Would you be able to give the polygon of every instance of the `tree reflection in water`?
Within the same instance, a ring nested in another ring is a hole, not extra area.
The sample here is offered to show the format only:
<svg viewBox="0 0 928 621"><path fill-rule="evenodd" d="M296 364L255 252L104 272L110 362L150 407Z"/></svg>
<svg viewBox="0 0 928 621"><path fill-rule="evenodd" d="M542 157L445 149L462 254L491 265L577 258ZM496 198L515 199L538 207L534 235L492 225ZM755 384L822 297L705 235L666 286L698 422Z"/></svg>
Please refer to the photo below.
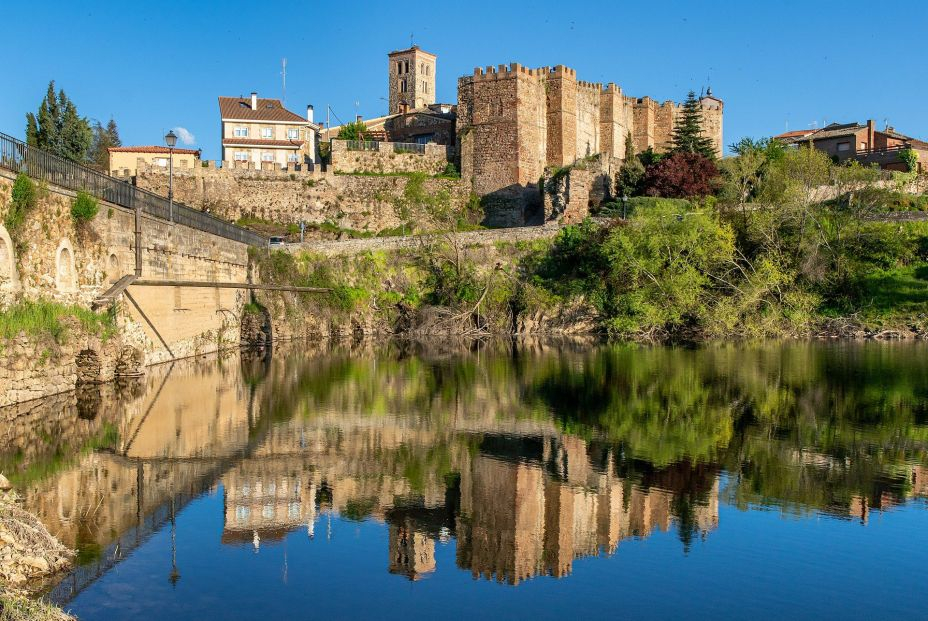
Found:
<svg viewBox="0 0 928 621"><path fill-rule="evenodd" d="M398 344L312 351L278 351L260 358L181 361L172 369L156 368L132 387L95 387L94 394L69 395L7 411L2 428L5 450L0 465L22 492L27 506L71 546L81 546L83 566L61 588L72 594L96 578L199 493L223 486L223 544L271 543L301 529L311 537L330 532L332 515L359 521L372 519L387 523L388 571L414 580L437 569L435 542L456 539L456 566L475 575L515 584L538 575L566 576L578 557L614 553L622 540L674 529L685 550L719 526L719 502L746 509L763 504L790 514L818 513L867 520L869 514L928 494L928 359L921 344L785 344L688 348L573 345L561 342L470 346Z"/></svg>

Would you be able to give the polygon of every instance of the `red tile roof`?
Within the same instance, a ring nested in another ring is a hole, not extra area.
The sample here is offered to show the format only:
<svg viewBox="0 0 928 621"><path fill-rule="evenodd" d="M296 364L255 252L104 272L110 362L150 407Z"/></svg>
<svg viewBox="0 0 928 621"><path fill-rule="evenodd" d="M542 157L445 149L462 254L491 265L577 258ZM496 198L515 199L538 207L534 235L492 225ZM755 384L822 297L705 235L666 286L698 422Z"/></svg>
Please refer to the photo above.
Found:
<svg viewBox="0 0 928 621"><path fill-rule="evenodd" d="M246 146L258 146L281 147L286 147L299 148L303 146L303 141L291 140L252 139L246 138L234 138L224 138L222 142L223 146L231 146L235 145Z"/></svg>
<svg viewBox="0 0 928 621"><path fill-rule="evenodd" d="M165 146L150 145L148 146L130 146L108 147L108 152L148 153L160 153L169 154L169 148ZM189 154L199 156L201 150L195 149L174 148L173 151L176 154Z"/></svg>
<svg viewBox="0 0 928 621"><path fill-rule="evenodd" d="M218 97L221 119L228 119L248 121L287 122L299 122L308 123L307 119L286 109L279 99L257 98L256 110L251 110L251 98Z"/></svg>

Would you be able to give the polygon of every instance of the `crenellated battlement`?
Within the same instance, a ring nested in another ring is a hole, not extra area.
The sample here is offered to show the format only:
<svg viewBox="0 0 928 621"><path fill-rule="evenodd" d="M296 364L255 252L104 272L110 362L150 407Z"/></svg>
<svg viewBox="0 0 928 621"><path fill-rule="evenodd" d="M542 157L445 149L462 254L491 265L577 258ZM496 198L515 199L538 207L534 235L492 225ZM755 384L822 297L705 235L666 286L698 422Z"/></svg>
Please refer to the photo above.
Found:
<svg viewBox="0 0 928 621"><path fill-rule="evenodd" d="M627 95L618 84L579 80L575 69L562 65L531 68L515 63L475 68L473 74L459 78L459 115L457 121L462 177L471 181L473 190L480 196L507 201L528 200L511 208L513 217L521 217L531 205L525 193L532 193L539 177L547 166L563 167L597 154L612 162L624 158L629 134L637 152L652 148L659 152L668 149L681 104L670 100L660 102L648 96L638 98ZM712 98L713 107L704 104L705 132L712 140L721 156L722 134L721 102Z"/></svg>
<svg viewBox="0 0 928 621"><path fill-rule="evenodd" d="M473 75L462 79L468 78L473 81L489 81L503 79L508 79L520 76L540 77L546 75L545 68L537 69L529 68L518 63L513 62L508 65L501 64L496 66L475 67Z"/></svg>

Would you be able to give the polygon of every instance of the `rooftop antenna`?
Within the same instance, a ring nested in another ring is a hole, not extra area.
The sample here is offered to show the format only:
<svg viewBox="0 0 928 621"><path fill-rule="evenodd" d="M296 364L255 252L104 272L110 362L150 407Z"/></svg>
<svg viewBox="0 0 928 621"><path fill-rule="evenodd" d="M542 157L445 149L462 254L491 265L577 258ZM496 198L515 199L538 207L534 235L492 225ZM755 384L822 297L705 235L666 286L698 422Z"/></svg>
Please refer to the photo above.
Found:
<svg viewBox="0 0 928 621"><path fill-rule="evenodd" d="M282 69L281 73L282 77L282 101L285 105L286 101L286 75L287 59L283 57L282 62Z"/></svg>
<svg viewBox="0 0 928 621"><path fill-rule="evenodd" d="M884 117L884 131L889 128L888 121L888 117Z"/></svg>
<svg viewBox="0 0 928 621"><path fill-rule="evenodd" d="M414 33L411 33L410 36L410 47L411 49L414 45L413 40L414 42Z"/></svg>

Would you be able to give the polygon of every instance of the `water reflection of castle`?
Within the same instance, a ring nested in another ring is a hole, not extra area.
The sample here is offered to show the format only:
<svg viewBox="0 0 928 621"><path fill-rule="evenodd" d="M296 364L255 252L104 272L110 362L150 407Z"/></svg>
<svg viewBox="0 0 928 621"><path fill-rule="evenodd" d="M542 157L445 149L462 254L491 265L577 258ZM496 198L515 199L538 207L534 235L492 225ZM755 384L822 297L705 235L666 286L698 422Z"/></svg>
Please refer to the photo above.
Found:
<svg viewBox="0 0 928 621"><path fill-rule="evenodd" d="M354 439L360 452L351 462L356 466L364 463L364 447L388 448L391 439L377 433L339 438L340 451L305 452L319 440L321 432L299 429L303 453L290 459L274 458L245 460L223 477L225 496L224 542L276 539L291 529L305 528L313 535L319 514L334 510L350 516L360 505L369 516L388 522L389 571L415 580L436 569L435 542L457 536L457 565L477 576L515 584L538 575L564 576L570 574L574 558L614 553L621 539L634 536L646 537L655 530L667 531L671 524L675 492L666 488L633 486L617 474L610 452L593 456L586 442L573 437L482 436L478 452L452 451L453 468L459 474L414 493L406 480L363 470L341 475L331 468L347 458ZM714 472L707 472L692 512L692 529L703 535L718 525L718 479Z"/></svg>
<svg viewBox="0 0 928 621"><path fill-rule="evenodd" d="M913 464L926 458L924 452L882 460L865 451L834 457L838 450L815 446L798 450L789 438L771 435L766 428L739 437L715 463L679 463L659 467L621 455L621 448L565 434L550 417L533 416L519 409L520 390L510 382L496 382L463 391L433 405L419 394L417 385L386 371L384 382L346 389L313 403L299 391L280 397L294 381L248 382L250 367L189 362L148 374L140 388L116 396L112 387L99 387L101 405L90 412L75 394L8 410L0 429L8 472L47 472L20 485L25 505L68 545L81 548L90 559L61 589L67 599L115 565L151 533L174 523L174 515L190 500L222 483L225 504L222 542L272 541L297 528L319 537L319 523L335 514L354 519L370 517L388 524L387 570L414 580L436 570L436 542L456 538L456 565L472 574L514 584L537 575L567 576L576 558L613 553L623 539L674 528L683 540L704 535L717 526L719 501L743 508L755 503L866 520L871 510L882 510L928 494L928 467ZM375 414L362 396L369 393L392 399ZM721 490L718 476L723 464L742 466ZM293 370L282 362L270 371L287 375ZM87 452L78 448L99 446L106 450ZM435 387L447 388L437 373Z"/></svg>

